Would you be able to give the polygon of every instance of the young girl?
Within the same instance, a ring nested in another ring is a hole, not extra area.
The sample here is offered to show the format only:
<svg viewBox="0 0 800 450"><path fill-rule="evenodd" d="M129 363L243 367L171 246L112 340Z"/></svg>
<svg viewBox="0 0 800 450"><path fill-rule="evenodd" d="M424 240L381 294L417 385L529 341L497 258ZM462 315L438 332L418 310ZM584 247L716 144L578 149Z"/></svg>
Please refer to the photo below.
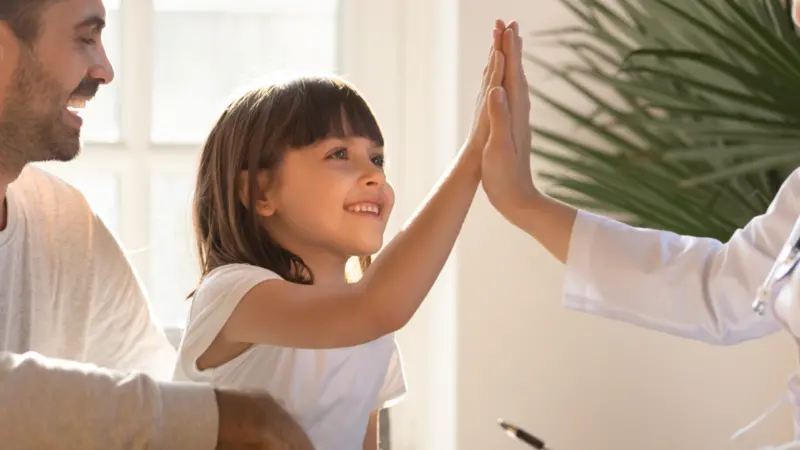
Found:
<svg viewBox="0 0 800 450"><path fill-rule="evenodd" d="M388 246L357 282L347 281L344 269L349 258L359 256L363 270L369 266L370 256L379 250L395 198L384 172L384 143L381 131L366 102L353 87L335 78L303 78L250 91L227 107L211 132L202 152L195 194L194 217L203 278L195 293L174 379L209 382L221 387L267 390L299 421L318 450L377 449L377 412L397 400L406 390L400 357L393 333L408 322L434 283L452 249L480 181L482 152L489 136L488 92L502 83L503 73L521 65L521 52L512 52L516 31L498 24L490 61L484 74L475 125L451 170L411 222Z"/></svg>

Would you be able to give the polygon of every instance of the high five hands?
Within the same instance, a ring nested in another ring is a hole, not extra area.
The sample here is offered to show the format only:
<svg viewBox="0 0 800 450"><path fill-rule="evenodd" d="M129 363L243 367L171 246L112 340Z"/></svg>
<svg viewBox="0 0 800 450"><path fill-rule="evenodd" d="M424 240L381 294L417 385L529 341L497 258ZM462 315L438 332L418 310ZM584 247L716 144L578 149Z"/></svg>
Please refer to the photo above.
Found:
<svg viewBox="0 0 800 450"><path fill-rule="evenodd" d="M527 81L522 62L522 41L517 23L513 21L506 25L498 19L495 25L493 42L479 93L474 123L462 155L471 171L470 176L480 180L490 202L509 222L532 236L561 262L566 261L572 227L577 213L575 209L542 194L533 183L530 165L531 130L529 125L530 105Z"/></svg>
<svg viewBox="0 0 800 450"><path fill-rule="evenodd" d="M515 213L541 196L533 184L530 166L530 155L531 131L529 123L530 105L527 80L522 63L522 39L519 34L519 26L514 20L507 25L497 19L494 31L493 53L501 56L502 70L495 72L488 82L496 84L490 86L487 96L486 107L480 111L488 116L488 120L477 121L488 125L488 135L482 154L482 181L483 187L492 205L509 220L513 222ZM483 83L487 83L486 71ZM503 77L498 80L497 72ZM483 131L479 125L476 131Z"/></svg>

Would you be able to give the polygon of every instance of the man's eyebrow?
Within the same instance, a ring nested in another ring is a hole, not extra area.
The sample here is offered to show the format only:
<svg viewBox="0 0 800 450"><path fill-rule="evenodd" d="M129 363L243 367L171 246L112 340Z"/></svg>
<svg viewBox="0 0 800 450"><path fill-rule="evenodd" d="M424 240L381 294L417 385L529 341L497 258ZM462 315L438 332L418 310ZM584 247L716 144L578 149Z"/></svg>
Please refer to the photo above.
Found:
<svg viewBox="0 0 800 450"><path fill-rule="evenodd" d="M79 30L88 27L93 28L93 31L100 31L104 29L106 25L106 22L104 18L98 15L94 15L85 19L76 25L74 26L75 30Z"/></svg>

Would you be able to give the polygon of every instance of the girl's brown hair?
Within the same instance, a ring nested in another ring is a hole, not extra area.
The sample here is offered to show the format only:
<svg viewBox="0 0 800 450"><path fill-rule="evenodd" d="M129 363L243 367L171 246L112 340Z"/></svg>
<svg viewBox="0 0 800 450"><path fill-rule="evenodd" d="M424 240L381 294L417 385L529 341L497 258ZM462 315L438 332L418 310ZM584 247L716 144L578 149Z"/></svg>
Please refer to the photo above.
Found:
<svg viewBox="0 0 800 450"><path fill-rule="evenodd" d="M194 193L193 218L202 278L218 267L228 264L241 263L263 267L291 282L313 284L313 274L301 258L276 243L261 225L255 211L258 173L266 171L268 179L282 163L285 152L290 149L308 146L328 137L365 137L383 147L383 137L378 123L367 103L354 87L335 77L303 77L286 83L274 84L251 90L232 102L221 115L204 144ZM247 173L249 205L244 205L240 199L239 178L243 171ZM360 258L361 270L366 270L371 260L369 256Z"/></svg>

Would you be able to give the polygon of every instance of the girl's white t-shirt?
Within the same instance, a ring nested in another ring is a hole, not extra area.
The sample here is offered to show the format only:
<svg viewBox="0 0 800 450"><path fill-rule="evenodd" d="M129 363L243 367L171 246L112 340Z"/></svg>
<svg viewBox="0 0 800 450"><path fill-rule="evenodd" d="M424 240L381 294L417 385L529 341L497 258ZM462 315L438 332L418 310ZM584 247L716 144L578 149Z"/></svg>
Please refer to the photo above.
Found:
<svg viewBox="0 0 800 450"><path fill-rule="evenodd" d="M208 382L218 387L265 390L275 397L302 426L318 450L362 450L366 430L371 412L392 405L407 391L400 353L393 334L357 346L332 349L301 349L267 345L255 345L232 360L214 369L198 370L196 362L213 341L245 294L262 281L281 278L273 272L260 267L244 264L232 264L215 269L204 279L193 298L186 329L179 350L178 360L174 376L175 381Z"/></svg>

